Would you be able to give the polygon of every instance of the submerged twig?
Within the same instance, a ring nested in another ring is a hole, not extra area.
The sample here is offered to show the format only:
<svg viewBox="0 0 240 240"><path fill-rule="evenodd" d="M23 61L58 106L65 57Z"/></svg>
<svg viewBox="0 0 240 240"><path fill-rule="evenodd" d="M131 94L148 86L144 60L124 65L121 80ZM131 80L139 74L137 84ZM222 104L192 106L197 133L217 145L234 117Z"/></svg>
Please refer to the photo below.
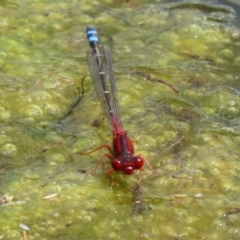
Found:
<svg viewBox="0 0 240 240"><path fill-rule="evenodd" d="M238 38L240 35L240 31L238 31L233 34L232 35L233 38Z"/></svg>
<svg viewBox="0 0 240 240"><path fill-rule="evenodd" d="M176 194L175 196L174 194L174 199L171 203L174 205L176 205L181 204L186 197L188 197L188 195L186 194Z"/></svg>
<svg viewBox="0 0 240 240"><path fill-rule="evenodd" d="M226 214L225 217L228 217L230 215L240 213L240 208L236 207L235 208L231 208Z"/></svg>
<svg viewBox="0 0 240 240"><path fill-rule="evenodd" d="M213 70L218 70L225 71L226 69L227 68L223 68L214 66L208 65L209 68Z"/></svg>
<svg viewBox="0 0 240 240"><path fill-rule="evenodd" d="M198 60L210 62L213 62L213 59L211 57L205 56L194 55L187 53L183 52L184 55L186 55L191 58Z"/></svg>
<svg viewBox="0 0 240 240"><path fill-rule="evenodd" d="M166 152L181 142L184 138L184 136L181 136L177 141L172 144L166 149L165 148L165 152Z"/></svg>
<svg viewBox="0 0 240 240"><path fill-rule="evenodd" d="M24 240L28 240L26 231L23 231L23 234Z"/></svg>
<svg viewBox="0 0 240 240"><path fill-rule="evenodd" d="M42 149L42 152L46 152L48 149L56 147L62 144L62 141L56 141L58 142L54 142L46 146Z"/></svg>
<svg viewBox="0 0 240 240"><path fill-rule="evenodd" d="M56 200L56 199L58 195L57 193L54 193L43 197L44 200L48 200L51 201Z"/></svg>
<svg viewBox="0 0 240 240"><path fill-rule="evenodd" d="M25 240L29 239L27 237L27 233L25 232L29 230L29 227L21 223L20 222L19 226L23 231L23 236L24 240Z"/></svg>
<svg viewBox="0 0 240 240"><path fill-rule="evenodd" d="M134 73L143 77L147 80L154 82L162 83L163 84L171 88L174 92L179 93L179 90L174 86L170 83L162 79L158 78L154 78L152 77L148 74L144 72L136 72Z"/></svg>
<svg viewBox="0 0 240 240"><path fill-rule="evenodd" d="M76 101L71 107L69 111L55 124L60 124L61 122L62 121L73 112L73 111L77 106L81 100L83 95L85 94L84 84L85 76L83 76L81 82L81 87L82 89L81 94L79 88L78 89L79 94Z"/></svg>

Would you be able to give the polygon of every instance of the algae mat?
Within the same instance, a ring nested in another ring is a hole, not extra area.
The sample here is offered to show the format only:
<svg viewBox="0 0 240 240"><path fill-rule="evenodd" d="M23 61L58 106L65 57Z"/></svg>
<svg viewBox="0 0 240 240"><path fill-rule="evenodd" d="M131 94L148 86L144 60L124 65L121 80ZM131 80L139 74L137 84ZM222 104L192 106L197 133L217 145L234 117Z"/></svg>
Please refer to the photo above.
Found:
<svg viewBox="0 0 240 240"><path fill-rule="evenodd" d="M235 13L229 8L204 2L187 2L177 3L133 1L128 2L114 1L25 1L0 1L1 18L0 53L1 98L0 103L0 152L1 156L0 165L0 239L188 239L240 239L239 216L240 170L239 153L240 94L239 74L240 56L239 29L234 25ZM85 34L86 25L93 25L98 29L102 42L111 48L123 123L132 139L138 139L134 150L145 157L154 169L154 174L144 165L146 173L139 188L137 183L140 173L129 176L113 173L112 177L115 184L112 190L105 173L111 166L106 160L94 174L89 174L105 150L85 156L76 155L76 151L87 151L106 143L111 145L111 130L93 90L84 53L89 48ZM85 76L83 96L81 81Z"/></svg>

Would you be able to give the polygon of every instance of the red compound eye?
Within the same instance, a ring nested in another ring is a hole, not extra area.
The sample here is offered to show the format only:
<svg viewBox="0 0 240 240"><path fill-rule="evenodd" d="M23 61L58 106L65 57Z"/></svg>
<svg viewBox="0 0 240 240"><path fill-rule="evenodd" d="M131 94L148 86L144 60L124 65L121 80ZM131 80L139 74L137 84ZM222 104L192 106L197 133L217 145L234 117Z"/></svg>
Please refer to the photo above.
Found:
<svg viewBox="0 0 240 240"><path fill-rule="evenodd" d="M130 175L134 173L134 168L131 166L127 166L123 168L123 173L127 175Z"/></svg>
<svg viewBox="0 0 240 240"><path fill-rule="evenodd" d="M122 162L116 159L115 158L112 162L112 168L117 171L123 170L122 169Z"/></svg>
<svg viewBox="0 0 240 240"><path fill-rule="evenodd" d="M134 165L135 169L139 169L143 166L144 162L142 158L140 157L136 157L135 162L134 160Z"/></svg>

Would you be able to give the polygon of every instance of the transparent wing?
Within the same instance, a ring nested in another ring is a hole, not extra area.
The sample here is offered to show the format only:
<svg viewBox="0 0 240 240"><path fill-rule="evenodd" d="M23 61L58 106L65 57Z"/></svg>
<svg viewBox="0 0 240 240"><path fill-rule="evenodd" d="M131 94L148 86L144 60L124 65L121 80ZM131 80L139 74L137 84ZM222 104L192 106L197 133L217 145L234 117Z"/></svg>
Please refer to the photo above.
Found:
<svg viewBox="0 0 240 240"><path fill-rule="evenodd" d="M92 81L96 92L109 121L110 122L115 133L123 131L122 124L120 118L120 114L117 93L115 79L114 75L110 50L107 46L102 47L104 48L99 48L99 55L94 55L92 51L87 51L87 58L88 66Z"/></svg>

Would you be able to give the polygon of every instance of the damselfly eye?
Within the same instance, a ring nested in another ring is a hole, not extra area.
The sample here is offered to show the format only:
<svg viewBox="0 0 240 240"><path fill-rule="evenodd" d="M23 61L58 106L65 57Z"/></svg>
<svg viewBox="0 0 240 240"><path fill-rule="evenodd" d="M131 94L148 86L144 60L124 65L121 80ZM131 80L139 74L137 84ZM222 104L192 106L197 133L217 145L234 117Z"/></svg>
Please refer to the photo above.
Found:
<svg viewBox="0 0 240 240"><path fill-rule="evenodd" d="M112 162L112 168L117 171L118 171L122 170L122 162L117 159L114 159Z"/></svg>
<svg viewBox="0 0 240 240"><path fill-rule="evenodd" d="M134 168L131 166L127 166L123 168L123 173L127 175L130 175L134 173Z"/></svg>
<svg viewBox="0 0 240 240"><path fill-rule="evenodd" d="M139 169L143 166L144 162L142 158L138 157L137 156L134 162L134 165L135 169Z"/></svg>

